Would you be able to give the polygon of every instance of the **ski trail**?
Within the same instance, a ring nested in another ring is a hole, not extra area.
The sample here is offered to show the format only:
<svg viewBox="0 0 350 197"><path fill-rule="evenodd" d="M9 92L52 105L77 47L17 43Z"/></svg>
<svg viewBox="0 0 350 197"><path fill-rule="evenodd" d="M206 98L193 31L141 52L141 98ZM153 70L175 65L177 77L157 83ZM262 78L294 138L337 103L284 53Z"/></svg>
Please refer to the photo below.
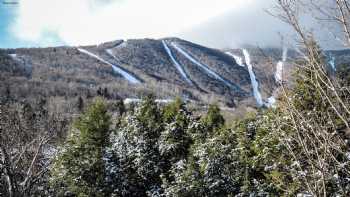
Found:
<svg viewBox="0 0 350 197"><path fill-rule="evenodd" d="M328 53L328 60L329 58L328 63L330 65L333 70L334 71L338 70L336 69L335 58L331 53Z"/></svg>
<svg viewBox="0 0 350 197"><path fill-rule="evenodd" d="M164 48L168 55L171 59L176 68L180 73L182 76L186 81L188 83L191 85L193 85L192 81L191 81L181 65L177 61L173 55L170 49L167 44L163 39L162 42Z"/></svg>
<svg viewBox="0 0 350 197"><path fill-rule="evenodd" d="M116 46L113 48L123 48L127 46L128 42L128 40L122 40L121 43L120 43Z"/></svg>
<svg viewBox="0 0 350 197"><path fill-rule="evenodd" d="M263 102L262 97L259 91L259 85L255 75L253 71L253 66L252 66L249 52L245 49L243 49L243 52L245 59L246 64L248 68L249 74L251 79L251 83L253 88L253 93L259 107L263 106L264 103Z"/></svg>
<svg viewBox="0 0 350 197"><path fill-rule="evenodd" d="M118 58L113 54L111 49L107 49L105 50L108 55L109 55L118 62L119 62Z"/></svg>
<svg viewBox="0 0 350 197"><path fill-rule="evenodd" d="M184 50L178 46L174 43L171 43L172 46L179 52L183 55L189 60L193 63L200 67L201 68L208 74L220 81L229 87L234 90L241 90L240 88L232 84L228 81L223 78L215 72L213 71L207 66L199 62L190 55Z"/></svg>
<svg viewBox="0 0 350 197"><path fill-rule="evenodd" d="M243 64L243 59L240 57L230 52L226 52L226 54L234 58L234 59L239 66L244 67L246 66Z"/></svg>
<svg viewBox="0 0 350 197"><path fill-rule="evenodd" d="M284 63L283 61L279 61L276 66L275 79L275 80L277 83L281 83L283 79L282 74L283 76L283 69Z"/></svg>
<svg viewBox="0 0 350 197"><path fill-rule="evenodd" d="M109 62L94 54L84 49L80 48L78 48L79 51L92 57L104 63L109 65L113 67L114 72L118 73L124 77L127 80L131 83L136 84L140 83L142 82L130 74L119 67L110 63Z"/></svg>
<svg viewBox="0 0 350 197"><path fill-rule="evenodd" d="M283 51L282 60L278 62L276 66L275 81L278 83L282 83L283 81L283 73L284 65L287 59L288 50L285 46L283 49Z"/></svg>
<svg viewBox="0 0 350 197"><path fill-rule="evenodd" d="M127 42L127 40L125 41L126 40L122 40L121 42L117 44L113 47L109 49L107 49L105 50L107 54L111 56L112 58L118 62L120 62L118 58L113 54L112 49L121 48L126 46Z"/></svg>
<svg viewBox="0 0 350 197"><path fill-rule="evenodd" d="M283 48L282 61L285 62L287 61L288 50L289 49L285 47Z"/></svg>

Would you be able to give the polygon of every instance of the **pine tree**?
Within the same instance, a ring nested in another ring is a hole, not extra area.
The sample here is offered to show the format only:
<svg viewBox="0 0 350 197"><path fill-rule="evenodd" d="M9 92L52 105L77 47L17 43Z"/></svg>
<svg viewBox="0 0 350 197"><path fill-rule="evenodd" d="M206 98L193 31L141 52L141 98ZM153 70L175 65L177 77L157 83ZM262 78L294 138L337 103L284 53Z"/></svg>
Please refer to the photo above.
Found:
<svg viewBox="0 0 350 197"><path fill-rule="evenodd" d="M3 102L6 103L10 103L13 99L11 93L10 85L8 84L6 84L5 89L4 95L2 96L3 98Z"/></svg>
<svg viewBox="0 0 350 197"><path fill-rule="evenodd" d="M119 116L121 116L127 112L126 106L124 104L123 100L119 99L114 103L114 106L116 110L117 111Z"/></svg>
<svg viewBox="0 0 350 197"><path fill-rule="evenodd" d="M107 144L108 136L110 132L110 117L107 112L106 106L102 100L98 99L83 113L81 117L76 120L71 130L70 135L57 156L54 161L51 173L52 173L51 183L57 191L59 195L63 195L70 194L78 196L102 196L105 194L104 188L105 172L103 160L103 152L104 148Z"/></svg>
<svg viewBox="0 0 350 197"><path fill-rule="evenodd" d="M224 125L225 124L225 120L221 114L220 113L220 108L216 105L209 105L209 108L207 114L204 118L203 121L210 130L213 130L218 129Z"/></svg>
<svg viewBox="0 0 350 197"><path fill-rule="evenodd" d="M97 96L102 97L103 97L103 91L101 87L99 87L96 92L97 94Z"/></svg>
<svg viewBox="0 0 350 197"><path fill-rule="evenodd" d="M136 107L135 111L131 114L125 116L110 137L110 145L106 150L106 163L108 175L107 178L109 185L113 185L111 189L115 195L126 196L144 196L159 192L161 189L161 183L160 174L162 173L163 165L160 153L158 147L158 140L163 129L162 118L161 112L154 100L153 96L148 96L142 101L141 105Z"/></svg>
<svg viewBox="0 0 350 197"><path fill-rule="evenodd" d="M170 122L174 120L179 113L181 109L181 111L186 111L185 106L185 105L180 98L176 98L175 101L164 107L163 112L164 121L166 122Z"/></svg>
<svg viewBox="0 0 350 197"><path fill-rule="evenodd" d="M106 86L103 90L103 97L107 99L111 98L110 97L110 95L107 87Z"/></svg>
<svg viewBox="0 0 350 197"><path fill-rule="evenodd" d="M84 101L82 97L80 96L79 95L77 103L77 107L79 112L82 112L84 108Z"/></svg>
<svg viewBox="0 0 350 197"><path fill-rule="evenodd" d="M165 192L166 196L234 196L240 193L240 183L242 175L242 166L239 161L239 152L237 148L237 143L236 136L229 130L223 130L220 132L213 136L207 138L203 141L199 141L191 146L191 153L187 159L183 159L173 164L171 171L175 180L166 182Z"/></svg>

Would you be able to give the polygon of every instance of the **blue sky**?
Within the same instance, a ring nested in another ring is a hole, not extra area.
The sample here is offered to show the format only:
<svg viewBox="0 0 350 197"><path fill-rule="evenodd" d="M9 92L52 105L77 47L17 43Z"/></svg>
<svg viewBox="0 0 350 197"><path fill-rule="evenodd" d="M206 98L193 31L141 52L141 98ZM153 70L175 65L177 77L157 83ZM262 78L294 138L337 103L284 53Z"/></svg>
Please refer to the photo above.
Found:
<svg viewBox="0 0 350 197"><path fill-rule="evenodd" d="M38 40L28 40L19 38L16 34L13 29L12 30L14 24L16 23L16 19L18 18L18 14L19 4L8 4L0 3L0 48L9 48L30 47L40 47L52 45L62 45L64 44L59 37L50 35L51 38L55 37L54 38L50 43L46 44ZM26 29L22 29L23 32Z"/></svg>
<svg viewBox="0 0 350 197"><path fill-rule="evenodd" d="M14 21L15 19L16 7L18 6L14 5L8 5L0 3L0 48L2 48L15 47L18 41L16 41L16 37L15 39L10 32L9 27Z"/></svg>

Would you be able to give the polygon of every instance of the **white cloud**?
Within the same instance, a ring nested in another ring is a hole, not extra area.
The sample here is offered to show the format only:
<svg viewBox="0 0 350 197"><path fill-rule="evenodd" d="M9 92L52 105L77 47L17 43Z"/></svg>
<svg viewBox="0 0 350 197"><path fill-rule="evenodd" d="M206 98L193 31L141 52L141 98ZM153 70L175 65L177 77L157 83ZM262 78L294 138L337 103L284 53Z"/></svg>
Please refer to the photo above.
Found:
<svg viewBox="0 0 350 197"><path fill-rule="evenodd" d="M265 46L281 46L281 36L278 34L282 34L285 36L291 32L293 32L285 24L278 19L270 15L267 10L272 11L276 0L256 0L254 1L246 2L238 9L210 19L204 23L196 26L181 34L191 40L206 45L216 47L238 47L245 44Z"/></svg>
<svg viewBox="0 0 350 197"><path fill-rule="evenodd" d="M15 36L24 41L29 41L40 46L48 46L55 43L57 37L68 45L82 45L95 44L118 39L171 37L175 36L190 40L208 46L220 48L225 47L238 47L244 44L257 44L261 46L281 46L281 38L278 33L292 37L290 29L280 21L266 13L266 9L271 8L277 0L149 0L20 0L16 19L11 28ZM328 28L324 25L314 26L310 16L306 16L302 22L315 29L323 37L322 46L329 44L329 33L325 34L319 27Z"/></svg>
<svg viewBox="0 0 350 197"><path fill-rule="evenodd" d="M56 35L66 43L72 45L76 45L95 44L100 42L124 38L141 38L146 37L157 38L171 36L177 36L182 32L202 23L214 17L230 11L238 10L258 0L222 0L218 1L208 0L113 0L106 1L88 0L21 0L19 5L17 17L12 27L13 32L20 39L39 43L48 39L46 35Z"/></svg>
<svg viewBox="0 0 350 197"><path fill-rule="evenodd" d="M251 1L246 1L239 9L235 9L222 15L212 18L205 22L195 26L187 31L183 32L181 36L194 42L213 47L219 48L223 48L227 47L236 48L246 45L257 45L261 47L282 47L282 45L287 45L290 47L294 47L299 38L291 27L277 18L268 13L269 11L275 14L279 11L275 9L277 4L276 0L253 0ZM322 47L329 49L337 49L342 47L340 42L335 41L331 35L333 33L340 36L340 31L338 26L326 21L315 20L315 15L319 18L325 18L319 16L315 13L311 14L309 9L305 8L299 13L301 25L305 31L312 32L316 39ZM331 4L333 3L327 0L321 0ZM322 2L319 0L318 4Z"/></svg>

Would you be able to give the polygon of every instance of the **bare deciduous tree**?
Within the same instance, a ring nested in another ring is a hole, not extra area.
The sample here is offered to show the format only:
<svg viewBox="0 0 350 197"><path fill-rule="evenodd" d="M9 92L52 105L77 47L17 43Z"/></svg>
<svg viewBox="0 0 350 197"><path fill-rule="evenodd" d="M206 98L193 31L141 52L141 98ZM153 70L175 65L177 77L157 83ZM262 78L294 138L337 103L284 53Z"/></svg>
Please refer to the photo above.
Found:
<svg viewBox="0 0 350 197"><path fill-rule="evenodd" d="M37 190L39 186L45 185L43 182L50 163L50 149L49 142L57 131L57 130L64 129L64 123L61 122L54 118L48 118L48 113L32 110L28 105L10 104L3 105L0 105L0 176L0 194L11 197L24 196L31 196L34 190Z"/></svg>
<svg viewBox="0 0 350 197"><path fill-rule="evenodd" d="M299 93L289 92L283 87L285 106L282 106L288 117L281 117L279 121L281 128L279 132L282 133L282 139L287 147L294 161L295 172L292 171L295 179L298 180L301 186L301 193L311 194L313 196L327 196L331 193L343 196L350 195L349 179L350 175L350 165L349 150L344 133L349 130L350 111L349 92L347 87L342 86L337 79L333 78L328 71L328 64L321 49L318 45L316 39L310 31L301 25L300 15L305 11L312 12L316 19L323 23L326 18L328 23L343 29L343 31L337 33L337 37L343 38L344 46L349 47L350 45L349 23L350 19L349 4L347 0L332 0L327 2L310 0L278 0L277 5L278 13L275 15L288 24L294 29L298 36L304 53L305 60L296 64L298 72L297 78L301 85Z"/></svg>

